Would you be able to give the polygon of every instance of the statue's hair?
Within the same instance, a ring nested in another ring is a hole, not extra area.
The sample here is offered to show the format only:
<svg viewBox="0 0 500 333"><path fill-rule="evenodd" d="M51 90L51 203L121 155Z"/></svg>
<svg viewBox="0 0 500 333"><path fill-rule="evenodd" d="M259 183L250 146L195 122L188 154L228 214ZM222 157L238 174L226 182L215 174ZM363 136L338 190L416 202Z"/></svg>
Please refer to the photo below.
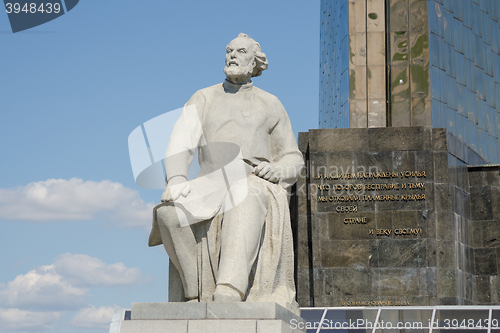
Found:
<svg viewBox="0 0 500 333"><path fill-rule="evenodd" d="M262 71L266 70L268 67L268 62L265 53L262 52L260 44L246 34L242 33L241 33L237 36L251 39L255 44L255 48L254 55L256 63L252 73L252 77L256 77L261 75Z"/></svg>

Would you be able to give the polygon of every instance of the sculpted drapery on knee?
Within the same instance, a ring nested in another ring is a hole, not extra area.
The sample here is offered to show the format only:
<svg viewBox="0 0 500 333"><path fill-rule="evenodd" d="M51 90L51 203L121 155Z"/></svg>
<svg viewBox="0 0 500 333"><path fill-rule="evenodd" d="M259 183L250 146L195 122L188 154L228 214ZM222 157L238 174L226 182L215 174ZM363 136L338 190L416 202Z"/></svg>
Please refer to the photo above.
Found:
<svg viewBox="0 0 500 333"><path fill-rule="evenodd" d="M174 127L165 156L167 185L161 199L162 203L155 208L150 246L163 244L181 279L185 298L193 301L222 302L257 301L276 302L292 310L297 310L293 272L293 247L286 189L295 183L303 164L302 155L298 149L288 116L279 100L274 96L252 85L251 77L259 76L267 67L267 60L258 43L245 34L241 34L226 46L226 80L222 83L197 91L185 105L183 113ZM187 173L197 148L201 172L196 179L187 182Z"/></svg>

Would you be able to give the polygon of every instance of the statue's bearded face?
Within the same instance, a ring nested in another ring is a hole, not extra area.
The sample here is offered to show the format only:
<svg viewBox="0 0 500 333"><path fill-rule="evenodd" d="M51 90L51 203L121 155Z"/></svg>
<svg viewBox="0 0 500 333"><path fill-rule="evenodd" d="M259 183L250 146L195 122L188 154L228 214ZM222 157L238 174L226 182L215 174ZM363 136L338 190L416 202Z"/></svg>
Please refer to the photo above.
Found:
<svg viewBox="0 0 500 333"><path fill-rule="evenodd" d="M226 48L226 54L225 61L226 65L224 69L224 73L230 78L235 77L246 77L251 75L256 64L255 60L254 51L255 44L250 38L242 37L238 37L230 42Z"/></svg>

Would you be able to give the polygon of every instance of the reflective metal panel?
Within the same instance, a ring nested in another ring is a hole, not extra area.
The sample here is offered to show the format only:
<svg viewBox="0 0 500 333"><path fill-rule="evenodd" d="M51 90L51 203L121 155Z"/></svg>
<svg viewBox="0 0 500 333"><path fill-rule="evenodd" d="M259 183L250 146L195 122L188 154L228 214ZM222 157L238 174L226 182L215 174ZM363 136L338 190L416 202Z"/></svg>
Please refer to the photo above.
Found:
<svg viewBox="0 0 500 333"><path fill-rule="evenodd" d="M408 13L409 7L408 0L390 0L390 32L399 31L408 31L409 22Z"/></svg>
<svg viewBox="0 0 500 333"><path fill-rule="evenodd" d="M409 30L415 33L421 33L428 30L428 2L424 0L425 1L415 0L410 0L409 24Z"/></svg>
<svg viewBox="0 0 500 333"><path fill-rule="evenodd" d="M445 118L445 122L446 126L445 126L448 130L449 131L456 136L457 136L457 126L456 122L457 112L453 109L448 106L445 107L445 112L443 115Z"/></svg>
<svg viewBox="0 0 500 333"><path fill-rule="evenodd" d="M367 66L367 77L368 95L368 99L385 99L386 95L385 78L385 74L386 68L382 65L374 65L372 66ZM370 107L367 111L370 112Z"/></svg>
<svg viewBox="0 0 500 333"><path fill-rule="evenodd" d="M405 65L400 65L398 66L391 66L391 78L390 76L391 84L391 90L390 94L391 98L391 106L392 126L411 126L411 113L410 115L411 105L410 83L409 76L409 67Z"/></svg>
<svg viewBox="0 0 500 333"><path fill-rule="evenodd" d="M368 32L366 37L367 39L367 64L372 65L385 66L385 32ZM405 44L407 45L407 41Z"/></svg>
<svg viewBox="0 0 500 333"><path fill-rule="evenodd" d="M321 5L320 53L320 109L319 128L344 127L349 127L349 95L349 77L348 73L350 56L349 33L349 4L347 0L322 0Z"/></svg>
<svg viewBox="0 0 500 333"><path fill-rule="evenodd" d="M466 141L465 132L466 134L466 121L467 121L465 117L459 114L458 113L456 119L457 133L457 137L464 142Z"/></svg>
<svg viewBox="0 0 500 333"><path fill-rule="evenodd" d="M422 126L445 127L489 161L498 160L500 99L500 0L322 0L320 44L321 51L320 106L320 127L347 127L386 126L386 115L390 112L390 126Z"/></svg>
<svg viewBox="0 0 500 333"><path fill-rule="evenodd" d="M396 31L390 33L390 37L391 43L390 47L391 57L390 56L391 61L391 65L400 65L404 64L404 65L408 66L409 58L409 48L408 41L409 33L406 31Z"/></svg>
<svg viewBox="0 0 500 333"><path fill-rule="evenodd" d="M453 25L453 14L449 11L443 8L442 13L444 40L445 42L451 44L453 43L452 35Z"/></svg>
<svg viewBox="0 0 500 333"><path fill-rule="evenodd" d="M465 68L465 59L463 54L459 52L455 52L455 53L457 57L455 65L456 65L456 72L455 72L457 80L461 85L466 85Z"/></svg>
<svg viewBox="0 0 500 333"><path fill-rule="evenodd" d="M350 128L362 128L367 127L368 122L367 113L367 99L357 99L350 102Z"/></svg>
<svg viewBox="0 0 500 333"><path fill-rule="evenodd" d="M500 137L500 112L495 112L495 117L494 124L495 132L494 130L495 136L498 140ZM500 144L500 141L499 142Z"/></svg>
<svg viewBox="0 0 500 333"><path fill-rule="evenodd" d="M423 97L412 97L411 106L411 126L429 126L429 124L432 124L431 99Z"/></svg>
<svg viewBox="0 0 500 333"><path fill-rule="evenodd" d="M464 106L465 108L464 100L466 99L464 99L466 87L460 84L459 83L456 93L456 109L458 114L463 115L464 115Z"/></svg>
<svg viewBox="0 0 500 333"><path fill-rule="evenodd" d="M440 96L441 88L440 90L441 84L440 80L441 76L441 71L438 67L434 66L433 65L430 69L430 83L431 93L432 99L437 100L441 100L441 94Z"/></svg>
<svg viewBox="0 0 500 333"><path fill-rule="evenodd" d="M385 127L386 123L386 98L380 99L368 99L368 127Z"/></svg>

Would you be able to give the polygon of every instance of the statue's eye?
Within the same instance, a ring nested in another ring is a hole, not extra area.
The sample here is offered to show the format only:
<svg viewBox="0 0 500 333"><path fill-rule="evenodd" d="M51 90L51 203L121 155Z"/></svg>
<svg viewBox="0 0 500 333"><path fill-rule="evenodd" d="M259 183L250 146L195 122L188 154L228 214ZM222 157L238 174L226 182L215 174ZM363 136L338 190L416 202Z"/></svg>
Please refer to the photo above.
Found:
<svg viewBox="0 0 500 333"><path fill-rule="evenodd" d="M239 49L238 52L241 53L246 53L246 49Z"/></svg>
<svg viewBox="0 0 500 333"><path fill-rule="evenodd" d="M226 50L227 53L230 53L232 50L228 48Z"/></svg>

